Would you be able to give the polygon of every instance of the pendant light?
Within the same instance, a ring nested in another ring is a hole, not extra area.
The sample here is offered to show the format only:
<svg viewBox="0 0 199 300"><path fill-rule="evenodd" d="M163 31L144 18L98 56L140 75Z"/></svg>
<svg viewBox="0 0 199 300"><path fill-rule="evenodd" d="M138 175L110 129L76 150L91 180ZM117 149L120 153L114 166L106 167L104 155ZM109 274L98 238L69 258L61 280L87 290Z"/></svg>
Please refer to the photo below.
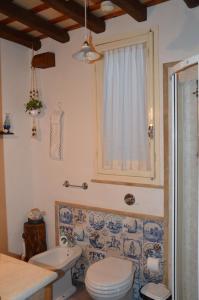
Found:
<svg viewBox="0 0 199 300"><path fill-rule="evenodd" d="M71 56L78 61L82 61L91 64L89 63L93 63L98 60L101 59L102 55L98 52L96 50L94 44L93 46L91 30L88 36L87 21L87 0L84 1L85 7L85 40L80 50Z"/></svg>

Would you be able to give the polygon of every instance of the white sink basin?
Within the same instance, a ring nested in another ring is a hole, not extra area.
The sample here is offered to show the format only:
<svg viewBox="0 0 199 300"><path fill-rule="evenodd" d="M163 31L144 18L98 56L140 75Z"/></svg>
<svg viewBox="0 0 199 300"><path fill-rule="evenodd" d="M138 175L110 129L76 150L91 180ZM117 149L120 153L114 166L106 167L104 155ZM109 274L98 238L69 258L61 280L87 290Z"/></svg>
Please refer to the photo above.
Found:
<svg viewBox="0 0 199 300"><path fill-rule="evenodd" d="M0 254L0 295L2 300L16 300L29 299L32 295L51 283L57 279L57 273L46 270L37 266L32 265L25 262L6 255Z"/></svg>
<svg viewBox="0 0 199 300"><path fill-rule="evenodd" d="M28 261L33 264L42 265L50 269L57 270L62 270L66 272L66 271L72 267L80 256L81 256L82 250L79 246L75 245L77 246L72 247L68 247L60 246L56 247L37 255L34 256Z"/></svg>

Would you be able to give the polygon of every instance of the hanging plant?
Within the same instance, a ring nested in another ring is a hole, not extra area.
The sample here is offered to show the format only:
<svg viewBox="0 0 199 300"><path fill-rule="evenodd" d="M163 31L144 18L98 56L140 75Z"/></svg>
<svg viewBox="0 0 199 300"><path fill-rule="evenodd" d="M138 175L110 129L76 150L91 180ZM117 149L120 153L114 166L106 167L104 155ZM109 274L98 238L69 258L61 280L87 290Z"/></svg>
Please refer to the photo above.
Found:
<svg viewBox="0 0 199 300"><path fill-rule="evenodd" d="M26 104L25 102L25 112L28 112L33 118L32 135L34 138L37 134L37 126L36 115L37 117L43 107L43 105L41 100L39 100L39 94L36 83L35 68L31 67L31 86L29 94L29 100ZM32 58L34 55L34 51L32 54Z"/></svg>
<svg viewBox="0 0 199 300"><path fill-rule="evenodd" d="M38 90L36 86L36 79L35 72L35 68L32 67L31 70L31 87L29 95L30 95L29 101L25 104L25 111L30 113L30 114L34 116L38 115L43 107L42 101L39 100L39 94Z"/></svg>
<svg viewBox="0 0 199 300"><path fill-rule="evenodd" d="M33 98L29 98L31 99L25 104L25 111L31 113L31 111L36 110L38 110L40 113L40 111L43 107L43 105L41 101L37 99Z"/></svg>

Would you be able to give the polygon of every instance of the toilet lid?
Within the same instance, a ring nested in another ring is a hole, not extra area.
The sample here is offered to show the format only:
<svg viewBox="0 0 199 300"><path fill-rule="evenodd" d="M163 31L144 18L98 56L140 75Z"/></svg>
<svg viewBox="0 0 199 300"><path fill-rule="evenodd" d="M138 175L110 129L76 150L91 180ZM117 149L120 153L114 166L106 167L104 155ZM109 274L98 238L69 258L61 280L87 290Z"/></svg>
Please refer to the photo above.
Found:
<svg viewBox="0 0 199 300"><path fill-rule="evenodd" d="M89 284L94 286L97 288L103 287L106 288L110 288L116 285L121 285L126 283L132 279L133 272L133 265L131 261L123 259L113 257L109 257L95 263L88 268L86 276L86 280Z"/></svg>
<svg viewBox="0 0 199 300"><path fill-rule="evenodd" d="M91 284L86 280L85 279L85 284L88 291L90 291L95 294L108 295L112 295L117 294L115 295L122 294L123 294L127 292L132 286L132 282L133 280L130 281L126 284L121 285L107 286L106 287L102 286L101 287L97 286L97 287Z"/></svg>

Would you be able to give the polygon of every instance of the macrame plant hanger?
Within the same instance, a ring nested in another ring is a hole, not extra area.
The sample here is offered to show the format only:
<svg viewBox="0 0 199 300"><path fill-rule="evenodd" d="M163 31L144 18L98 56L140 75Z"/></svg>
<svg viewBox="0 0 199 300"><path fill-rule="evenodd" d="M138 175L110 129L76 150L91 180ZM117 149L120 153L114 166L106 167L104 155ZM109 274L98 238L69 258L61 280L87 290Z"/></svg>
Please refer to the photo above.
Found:
<svg viewBox="0 0 199 300"><path fill-rule="evenodd" d="M29 94L30 98L30 100L37 99L39 98L39 93L37 88L36 75L36 71L34 67L32 65L32 60L31 61L31 85ZM32 128L32 137L36 137L37 135L37 127L36 116L38 115L39 111L34 111L36 110L30 112L30 113L33 119ZM33 60L34 54L34 50L32 47L32 58Z"/></svg>

